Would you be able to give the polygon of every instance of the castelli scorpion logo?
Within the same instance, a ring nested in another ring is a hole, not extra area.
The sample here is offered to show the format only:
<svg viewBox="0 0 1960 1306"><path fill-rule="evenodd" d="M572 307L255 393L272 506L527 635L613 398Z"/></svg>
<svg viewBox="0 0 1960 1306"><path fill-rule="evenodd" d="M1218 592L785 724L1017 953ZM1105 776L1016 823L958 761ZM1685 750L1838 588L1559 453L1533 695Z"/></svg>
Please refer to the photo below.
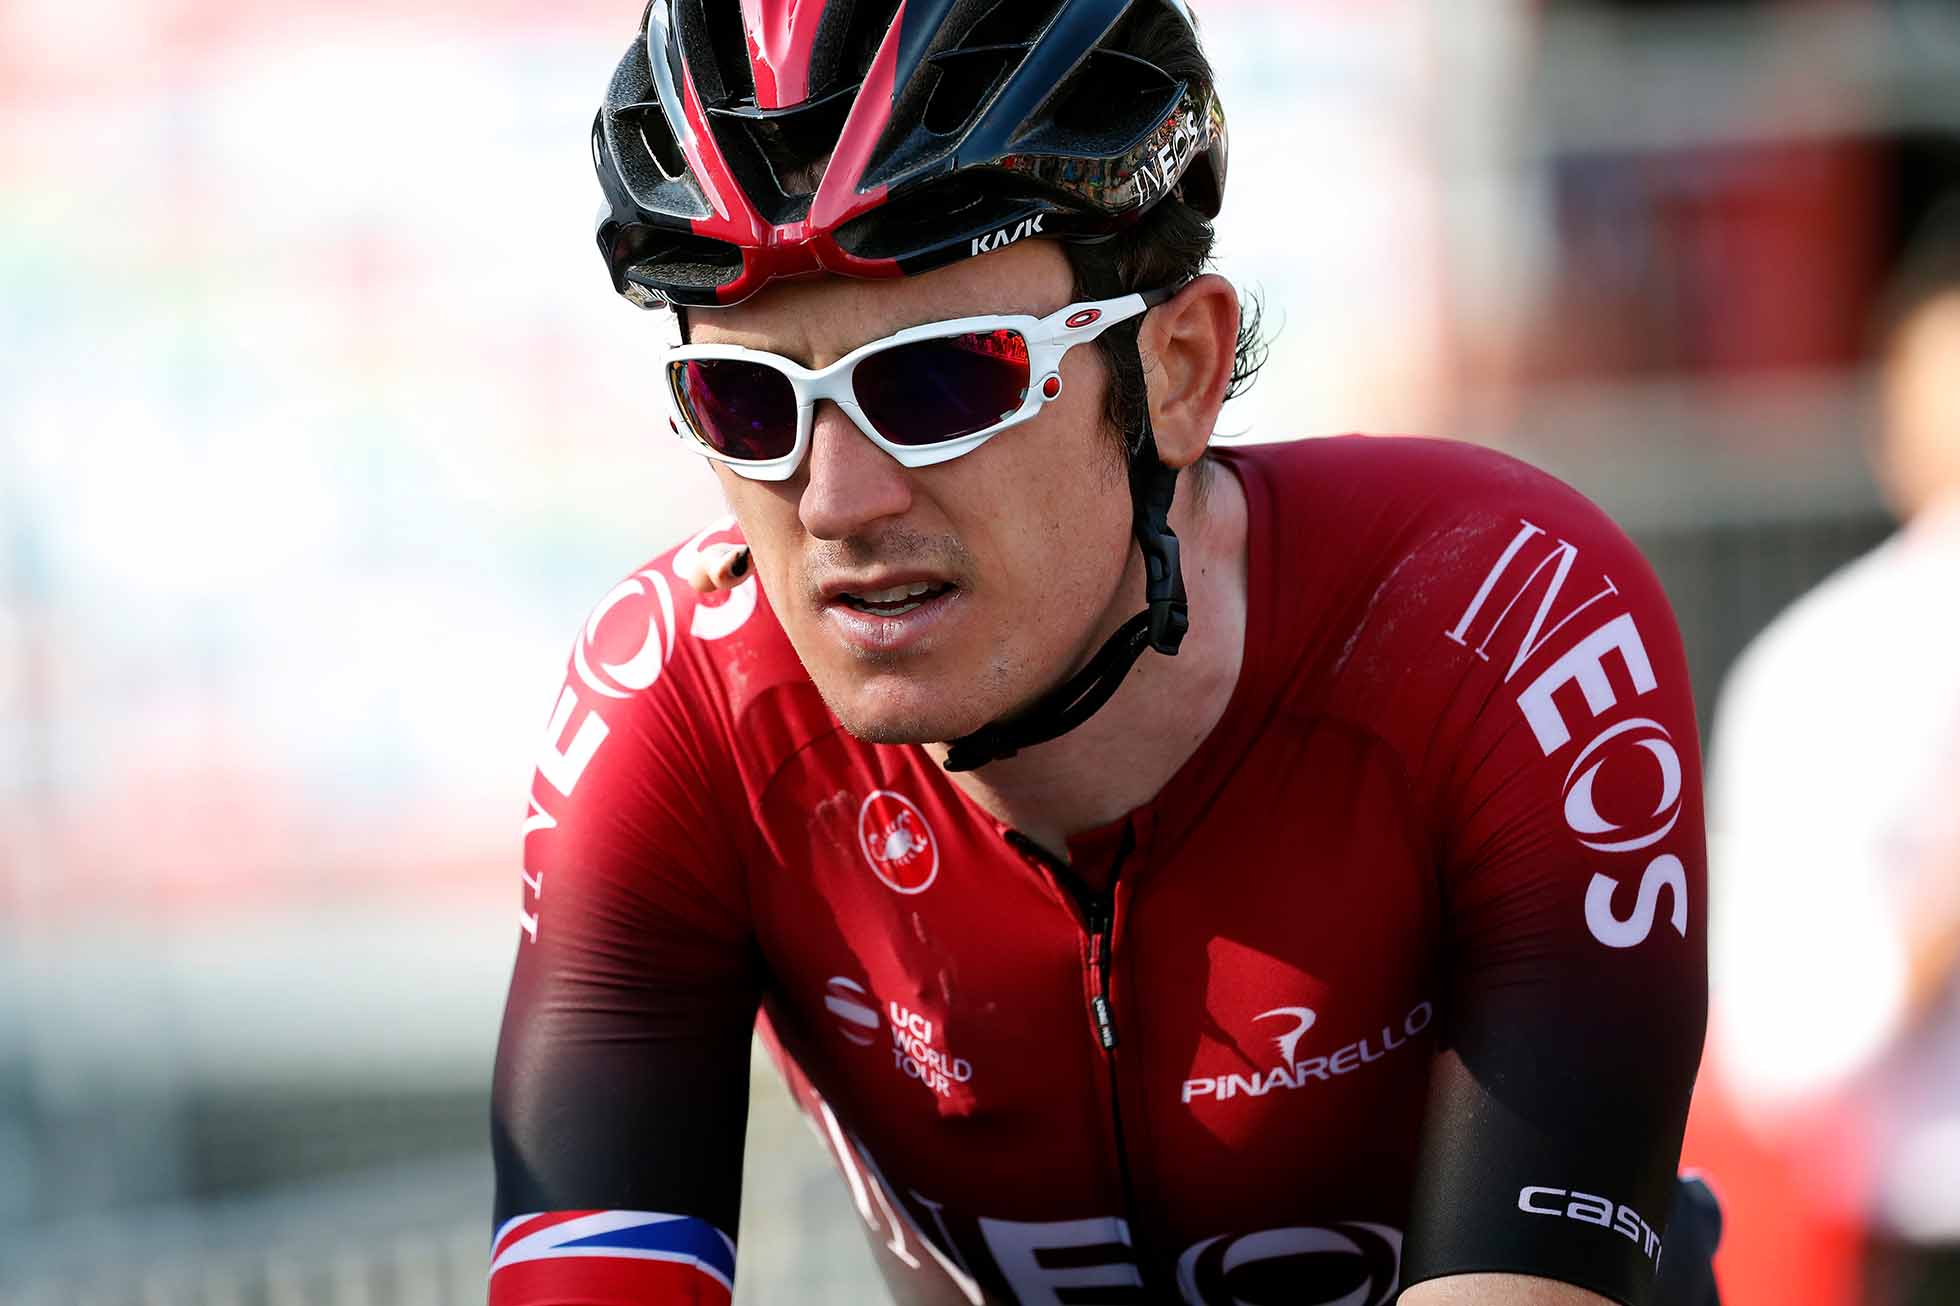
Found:
<svg viewBox="0 0 1960 1306"><path fill-rule="evenodd" d="M874 874L890 888L906 895L924 891L935 879L939 863L937 844L922 813L912 801L895 792L878 790L868 796L861 807L858 826L860 848Z"/></svg>

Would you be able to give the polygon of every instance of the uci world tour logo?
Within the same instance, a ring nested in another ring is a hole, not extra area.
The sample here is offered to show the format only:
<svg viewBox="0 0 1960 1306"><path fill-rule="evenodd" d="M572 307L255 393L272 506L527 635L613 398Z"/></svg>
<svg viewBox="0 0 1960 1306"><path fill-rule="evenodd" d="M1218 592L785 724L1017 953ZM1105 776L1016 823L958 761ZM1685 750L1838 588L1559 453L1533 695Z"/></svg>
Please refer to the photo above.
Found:
<svg viewBox="0 0 1960 1306"><path fill-rule="evenodd" d="M940 861L936 841L918 807L911 800L895 792L880 790L872 792L861 806L858 824L859 847L872 871L890 888L902 894L916 894L928 888L936 877Z"/></svg>

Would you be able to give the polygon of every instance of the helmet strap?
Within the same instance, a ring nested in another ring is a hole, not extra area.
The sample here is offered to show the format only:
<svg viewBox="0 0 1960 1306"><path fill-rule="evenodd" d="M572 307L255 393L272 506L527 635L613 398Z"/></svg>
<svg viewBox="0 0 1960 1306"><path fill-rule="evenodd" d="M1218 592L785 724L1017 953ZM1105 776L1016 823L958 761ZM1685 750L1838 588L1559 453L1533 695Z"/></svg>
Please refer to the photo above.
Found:
<svg viewBox="0 0 1960 1306"><path fill-rule="evenodd" d="M952 742L944 766L950 772L968 771L1015 754L1022 749L1052 740L1082 724L1110 699L1147 647L1174 657L1188 628L1188 610L1180 566L1179 545L1168 520L1178 472L1161 462L1145 405L1137 438L1130 445L1129 476L1133 506L1133 534L1146 563L1146 610L1127 621L1081 670L1017 715L991 723Z"/></svg>

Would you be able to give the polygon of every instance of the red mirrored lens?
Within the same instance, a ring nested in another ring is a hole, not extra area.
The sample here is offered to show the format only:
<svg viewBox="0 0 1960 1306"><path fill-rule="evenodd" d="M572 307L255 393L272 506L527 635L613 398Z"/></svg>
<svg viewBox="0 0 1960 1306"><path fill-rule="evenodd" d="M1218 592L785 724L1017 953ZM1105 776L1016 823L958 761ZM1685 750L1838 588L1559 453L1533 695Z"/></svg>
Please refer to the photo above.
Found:
<svg viewBox="0 0 1960 1306"><path fill-rule="evenodd" d="M772 368L750 360L694 359L671 362L668 367L669 380L679 407L697 436L710 447L728 457L748 461L768 461L786 456L793 451L797 427L796 397L788 377Z"/></svg>
<svg viewBox="0 0 1960 1306"><path fill-rule="evenodd" d="M1018 410L1026 398L1030 372L1028 345L1019 332L1007 329L919 341L882 351L857 364L851 384L866 419L885 438L898 445L921 446L953 440L994 426Z"/></svg>

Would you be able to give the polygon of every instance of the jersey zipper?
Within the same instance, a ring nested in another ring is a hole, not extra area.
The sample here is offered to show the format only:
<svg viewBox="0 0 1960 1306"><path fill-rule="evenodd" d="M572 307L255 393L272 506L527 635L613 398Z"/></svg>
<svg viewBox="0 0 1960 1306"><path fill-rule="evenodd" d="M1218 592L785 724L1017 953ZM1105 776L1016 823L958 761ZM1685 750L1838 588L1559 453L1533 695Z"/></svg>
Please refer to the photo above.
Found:
<svg viewBox="0 0 1960 1306"><path fill-rule="evenodd" d="M1048 870L1052 879L1079 909L1090 942L1091 1014L1108 1077L1113 1138L1123 1209L1146 1294L1152 1289L1152 1278L1140 1245L1136 1195L1123 1123L1117 1061L1114 1053L1119 1041L1111 995L1115 887L1134 844L1134 830L1127 827L1111 870L1108 889L1097 890L1039 844L1016 831L1010 831L1007 838Z"/></svg>
<svg viewBox="0 0 1960 1306"><path fill-rule="evenodd" d="M1118 1041L1109 995L1111 979L1109 966L1113 920L1113 904L1108 894L1094 894L1081 900L1091 941L1090 969L1094 984L1091 1005L1101 1045L1107 1051L1113 1051Z"/></svg>

